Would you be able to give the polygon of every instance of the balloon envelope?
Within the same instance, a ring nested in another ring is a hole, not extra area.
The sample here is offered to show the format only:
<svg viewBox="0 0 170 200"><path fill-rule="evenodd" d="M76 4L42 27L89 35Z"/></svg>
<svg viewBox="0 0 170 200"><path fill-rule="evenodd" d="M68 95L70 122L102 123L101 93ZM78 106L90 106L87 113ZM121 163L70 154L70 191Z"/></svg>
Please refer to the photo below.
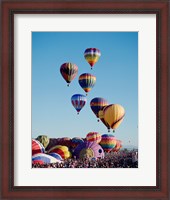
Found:
<svg viewBox="0 0 170 200"><path fill-rule="evenodd" d="M40 135L35 139L37 140L42 144L44 144L42 145L46 148L47 147L49 143L49 139L48 136L44 135Z"/></svg>
<svg viewBox="0 0 170 200"><path fill-rule="evenodd" d="M61 163L61 160L59 160L55 158L54 157L43 153L38 153L40 154L34 154L36 155L32 156L32 163L35 164L37 163L42 164L57 163L57 162Z"/></svg>
<svg viewBox="0 0 170 200"><path fill-rule="evenodd" d="M106 122L104 118L103 109L99 111L99 117L102 122L108 129L109 132L110 129L110 125ZM105 108L105 107L104 106L104 108Z"/></svg>
<svg viewBox="0 0 170 200"><path fill-rule="evenodd" d="M71 83L71 82L76 76L78 72L78 68L77 65L67 62L69 63L66 63L62 64L60 68L60 72L62 76L68 84Z"/></svg>
<svg viewBox="0 0 170 200"><path fill-rule="evenodd" d="M97 132L89 132L86 137L86 140L90 142L93 142L100 143L101 139L101 134Z"/></svg>
<svg viewBox="0 0 170 200"><path fill-rule="evenodd" d="M49 153L48 155L52 156L57 159L59 160L63 160L61 156L59 154L52 152L54 153Z"/></svg>
<svg viewBox="0 0 170 200"><path fill-rule="evenodd" d="M97 98L93 98L90 103L90 106L92 110L96 116L98 119L99 117L99 111L103 109L103 107L108 105L108 103L106 99L99 97L95 97Z"/></svg>
<svg viewBox="0 0 170 200"><path fill-rule="evenodd" d="M84 142L85 141L81 138L79 137L76 137L72 138L71 142L72 142L71 146L74 148L75 148L80 144Z"/></svg>
<svg viewBox="0 0 170 200"><path fill-rule="evenodd" d="M90 64L91 68L92 68L99 59L101 55L101 53L99 49L95 48L87 48L84 53L84 56L87 62Z"/></svg>
<svg viewBox="0 0 170 200"><path fill-rule="evenodd" d="M85 105L87 100L86 97L86 96L80 94L76 94L72 96L71 99L72 104L77 111L78 114Z"/></svg>
<svg viewBox="0 0 170 200"><path fill-rule="evenodd" d="M125 111L123 107L121 105L117 104L113 104L106 106L103 111L104 116L104 120L109 124L110 128L112 128L114 130L119 127L119 126L123 120L123 119L125 115Z"/></svg>
<svg viewBox="0 0 170 200"><path fill-rule="evenodd" d="M116 138L111 134L103 134L102 137L101 142L99 144L101 145L105 152L110 152L116 145Z"/></svg>
<svg viewBox="0 0 170 200"><path fill-rule="evenodd" d="M83 73L85 74L81 74L79 77L79 83L82 88L86 93L90 91L94 86L96 82L96 77L94 75L87 73Z"/></svg>
<svg viewBox="0 0 170 200"><path fill-rule="evenodd" d="M101 146L95 142L87 142L89 141L85 142L81 144L78 145L74 152L74 155L78 158L104 158L104 152Z"/></svg>
<svg viewBox="0 0 170 200"><path fill-rule="evenodd" d="M32 155L34 155L38 153L44 153L45 151L45 149L43 145L38 141L34 139L32 139Z"/></svg>
<svg viewBox="0 0 170 200"><path fill-rule="evenodd" d="M56 153L60 155L62 158L62 159L66 159L71 157L71 153L68 148L68 147L60 145L57 145L53 147L48 151L48 154L52 153Z"/></svg>

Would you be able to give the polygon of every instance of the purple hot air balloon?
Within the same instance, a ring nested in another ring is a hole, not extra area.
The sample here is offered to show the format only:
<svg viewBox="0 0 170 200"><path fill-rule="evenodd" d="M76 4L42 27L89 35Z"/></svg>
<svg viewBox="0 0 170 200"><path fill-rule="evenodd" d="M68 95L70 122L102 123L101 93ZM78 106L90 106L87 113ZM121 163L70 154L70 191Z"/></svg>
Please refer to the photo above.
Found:
<svg viewBox="0 0 170 200"><path fill-rule="evenodd" d="M87 142L89 141L85 142L81 144L78 145L74 152L74 155L78 158L104 158L104 151L102 147L98 144L95 142Z"/></svg>

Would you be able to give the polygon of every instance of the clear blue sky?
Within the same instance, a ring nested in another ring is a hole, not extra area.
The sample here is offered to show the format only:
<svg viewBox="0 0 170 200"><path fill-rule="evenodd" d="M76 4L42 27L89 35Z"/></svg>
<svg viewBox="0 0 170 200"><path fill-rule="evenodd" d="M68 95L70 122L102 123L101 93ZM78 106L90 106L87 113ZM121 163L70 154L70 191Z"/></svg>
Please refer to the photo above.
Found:
<svg viewBox="0 0 170 200"><path fill-rule="evenodd" d="M138 60L138 32L33 32L32 35L32 136L33 138L43 134L47 135L49 137L85 137L87 133L92 131L102 133L100 134L108 133L106 128L102 122L97 122L97 119L90 107L90 101L95 97L102 97L108 100L109 104L119 103L125 108L126 114L124 120L114 134L116 138L122 140L124 145L129 144L129 139L131 145L138 146ZM91 73L96 76L96 84L92 90L88 93L87 102L85 106L78 115L71 103L71 96L74 94L85 94L84 90L79 86L78 77L83 73ZM66 62L70 62L74 63L78 66L79 70L77 77L72 82L68 88L67 84L60 74L60 66ZM101 57L92 70L84 57L85 48L95 47L101 50Z"/></svg>

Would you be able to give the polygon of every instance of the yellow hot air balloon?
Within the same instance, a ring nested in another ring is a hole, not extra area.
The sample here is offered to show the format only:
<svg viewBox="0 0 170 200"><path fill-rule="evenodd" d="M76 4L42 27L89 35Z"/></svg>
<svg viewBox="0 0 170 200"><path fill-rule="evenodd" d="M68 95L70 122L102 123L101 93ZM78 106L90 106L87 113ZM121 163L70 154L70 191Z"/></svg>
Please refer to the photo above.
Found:
<svg viewBox="0 0 170 200"><path fill-rule="evenodd" d="M112 128L114 130L119 127L119 126L123 120L123 119L125 115L125 111L123 107L121 105L117 104L113 104L106 106L103 111L104 117L105 122L109 124L110 128Z"/></svg>
<svg viewBox="0 0 170 200"><path fill-rule="evenodd" d="M98 114L98 115L100 119L107 128L109 133L110 131L110 127L108 123L104 120L104 116L103 109L99 111ZM106 107L105 105L104 109Z"/></svg>

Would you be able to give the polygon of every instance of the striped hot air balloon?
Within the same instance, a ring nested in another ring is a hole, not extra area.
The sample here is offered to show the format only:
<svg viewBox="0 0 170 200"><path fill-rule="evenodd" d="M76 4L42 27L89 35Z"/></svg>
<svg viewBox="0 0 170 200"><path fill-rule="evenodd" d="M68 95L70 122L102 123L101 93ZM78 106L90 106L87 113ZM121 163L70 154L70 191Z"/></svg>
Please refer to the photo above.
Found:
<svg viewBox="0 0 170 200"><path fill-rule="evenodd" d="M89 132L86 137L86 140L90 142L93 142L100 143L101 139L101 134L97 132Z"/></svg>
<svg viewBox="0 0 170 200"><path fill-rule="evenodd" d="M122 141L121 140L117 140L116 142L116 146L112 149L113 152L117 152L121 149L119 148L122 148Z"/></svg>
<svg viewBox="0 0 170 200"><path fill-rule="evenodd" d="M99 144L101 145L105 152L110 152L116 145L116 138L111 134L103 134L102 137L101 142Z"/></svg>
<svg viewBox="0 0 170 200"><path fill-rule="evenodd" d="M99 59L101 55L101 53L99 49L95 48L87 48L84 53L84 56L87 62L90 64L91 68L92 70L92 68Z"/></svg>
<svg viewBox="0 0 170 200"><path fill-rule="evenodd" d="M48 154L52 153L56 153L60 155L62 158L62 159L66 159L71 157L71 153L68 148L68 147L60 145L57 145L53 147L48 151Z"/></svg>
<svg viewBox="0 0 170 200"><path fill-rule="evenodd" d="M103 124L107 127L109 133L110 131L110 125L106 122L104 118L103 109L99 111L99 117ZM104 106L104 108L105 108L105 107Z"/></svg>
<svg viewBox="0 0 170 200"><path fill-rule="evenodd" d="M100 97L96 97L92 99L90 103L90 106L93 112L96 116L98 119L99 117L99 111L103 109L103 107L108 105L108 103L106 99Z"/></svg>
<svg viewBox="0 0 170 200"><path fill-rule="evenodd" d="M58 154L54 152L52 153L47 154L51 156L52 156L58 160L63 160L61 156Z"/></svg>
<svg viewBox="0 0 170 200"><path fill-rule="evenodd" d="M32 155L34 155L40 153L44 153L45 152L45 148L44 147L38 140L32 139Z"/></svg>
<svg viewBox="0 0 170 200"><path fill-rule="evenodd" d="M40 154L34 154L36 155L32 156L32 164L37 164L35 163L42 164L56 163L58 163L56 162L61 163L62 161L58 159L57 159L52 156L42 153L38 153Z"/></svg>
<svg viewBox="0 0 170 200"><path fill-rule="evenodd" d="M77 114L79 114L79 113L84 106L85 106L86 102L87 101L86 96L80 94L76 94L72 96L71 99L72 104L77 111Z"/></svg>
<svg viewBox="0 0 170 200"><path fill-rule="evenodd" d="M96 82L96 77L93 75L89 73L83 73L85 74L81 74L79 77L79 83L82 88L86 93L87 96L87 93L91 91L91 90L94 86Z"/></svg>
<svg viewBox="0 0 170 200"><path fill-rule="evenodd" d="M112 127L113 131L117 128L118 128L121 123L122 122L125 115L125 111L123 107L121 105L117 104L113 104L106 106L103 111L104 117L104 119L109 125L111 129Z"/></svg>
<svg viewBox="0 0 170 200"><path fill-rule="evenodd" d="M78 72L78 68L77 65L76 65L72 63L69 62L67 63L62 64L60 68L60 72L62 76L68 84L68 87L71 82L76 76Z"/></svg>

